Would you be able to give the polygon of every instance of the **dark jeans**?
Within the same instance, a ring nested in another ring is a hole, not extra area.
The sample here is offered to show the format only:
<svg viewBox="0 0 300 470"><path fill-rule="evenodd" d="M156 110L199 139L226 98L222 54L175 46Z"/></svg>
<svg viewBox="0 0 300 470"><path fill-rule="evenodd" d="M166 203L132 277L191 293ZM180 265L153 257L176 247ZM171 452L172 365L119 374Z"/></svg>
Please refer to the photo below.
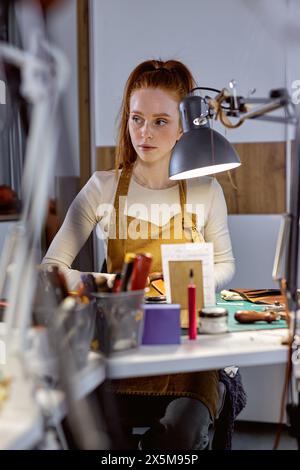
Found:
<svg viewBox="0 0 300 470"><path fill-rule="evenodd" d="M132 428L137 426L150 427L141 438L139 445L140 449L183 450L203 450L208 446L209 440L209 427L213 422L208 409L201 401L192 398L182 397L178 398L168 397L123 396L117 396L117 404L123 430L129 435L132 433Z"/></svg>

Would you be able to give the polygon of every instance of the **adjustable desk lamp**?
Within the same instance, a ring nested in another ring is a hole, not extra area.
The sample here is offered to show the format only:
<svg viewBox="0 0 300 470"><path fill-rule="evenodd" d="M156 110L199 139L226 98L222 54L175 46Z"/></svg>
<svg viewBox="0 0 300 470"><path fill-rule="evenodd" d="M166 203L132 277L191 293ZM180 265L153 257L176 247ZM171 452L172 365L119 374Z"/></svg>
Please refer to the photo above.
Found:
<svg viewBox="0 0 300 470"><path fill-rule="evenodd" d="M292 103L286 89L271 90L269 98L244 98L236 94L235 80L229 83L230 91L226 89L220 90L202 87L193 89L191 93L184 98L179 108L183 131L183 135L174 147L169 166L169 175L172 180L184 179L213 174L235 168L241 164L238 155L232 146L222 135L210 128L209 119L219 119L226 128L236 128L243 124L247 119L260 119L266 121L290 124L294 124L296 128L295 137L295 148L292 158L293 169L290 188L290 203L289 212L285 214L278 239L273 272L273 279L279 282L281 290L286 295L290 333L289 342L291 357L289 364L297 381L298 391L300 393L300 336L297 285L300 201L300 115L296 116L295 108ZM297 438L300 449L300 394L298 400L298 406L288 404L288 411L293 428L292 431ZM197 89L213 91L218 94L213 98L207 95L203 98L194 94ZM280 107L285 109L285 117L267 115ZM234 123L230 120L228 116L238 120ZM261 105L251 109L251 105Z"/></svg>

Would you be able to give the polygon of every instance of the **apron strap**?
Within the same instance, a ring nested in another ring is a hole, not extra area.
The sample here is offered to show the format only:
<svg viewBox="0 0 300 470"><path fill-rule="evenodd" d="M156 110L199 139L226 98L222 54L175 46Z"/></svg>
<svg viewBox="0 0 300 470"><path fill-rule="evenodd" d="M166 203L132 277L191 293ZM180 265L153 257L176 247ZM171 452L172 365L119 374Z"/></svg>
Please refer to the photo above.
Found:
<svg viewBox="0 0 300 470"><path fill-rule="evenodd" d="M192 218L186 209L186 202L187 188L186 181L184 180L180 180L179 183L180 199L182 218L182 226L183 230L187 228L191 230L191 234L193 243L199 242L203 242L205 241L202 235L197 229L195 224L192 219Z"/></svg>
<svg viewBox="0 0 300 470"><path fill-rule="evenodd" d="M128 193L129 185L133 169L133 165L129 167L127 167L122 169L119 179L115 195L114 202L114 206L116 210L119 209L119 196L124 196L126 197Z"/></svg>
<svg viewBox="0 0 300 470"><path fill-rule="evenodd" d="M114 202L114 206L116 218L116 234L120 234L119 228L120 224L120 212L124 214L124 207L121 208L121 212L120 209L120 196L123 196L122 202L125 203L125 199L127 196L131 177L133 169L133 164L129 167L124 167L121 172L118 183L115 195ZM121 239L125 237L127 233L124 233L124 237L121 236ZM125 226L124 229L125 231Z"/></svg>

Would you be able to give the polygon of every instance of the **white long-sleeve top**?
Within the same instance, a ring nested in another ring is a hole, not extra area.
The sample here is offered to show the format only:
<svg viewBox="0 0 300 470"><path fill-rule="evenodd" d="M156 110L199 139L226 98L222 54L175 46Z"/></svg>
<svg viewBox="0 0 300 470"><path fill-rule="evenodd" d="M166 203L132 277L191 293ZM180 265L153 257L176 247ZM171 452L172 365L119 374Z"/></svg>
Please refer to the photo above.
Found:
<svg viewBox="0 0 300 470"><path fill-rule="evenodd" d="M74 289L80 278L80 272L71 269L72 263L94 228L98 237L103 240L105 252L107 249L107 238L109 226L113 212L114 199L118 180L115 170L95 172L73 201L68 211L65 220L51 244L42 262L43 263L59 265L65 273L70 288ZM197 228L202 234L206 242L212 242L214 249L214 272L216 289L220 289L232 279L235 267L227 221L227 208L222 189L217 180L209 176L187 180L187 196L186 200L188 212L193 212L197 214ZM128 215L160 225L167 223L168 219L181 211L178 185L163 189L150 189L140 185L131 177L124 213Z"/></svg>

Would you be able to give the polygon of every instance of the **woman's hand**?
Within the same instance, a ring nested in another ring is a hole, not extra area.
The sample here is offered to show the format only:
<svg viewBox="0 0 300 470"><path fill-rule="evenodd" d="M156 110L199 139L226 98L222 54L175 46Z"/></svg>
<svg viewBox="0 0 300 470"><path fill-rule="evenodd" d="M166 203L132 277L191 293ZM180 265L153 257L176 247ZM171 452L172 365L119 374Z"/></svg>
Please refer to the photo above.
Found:
<svg viewBox="0 0 300 470"><path fill-rule="evenodd" d="M106 280L108 288L112 288L116 274L115 273L111 274L105 273L97 273L99 274L94 274L96 279L96 284L98 285L102 285Z"/></svg>

